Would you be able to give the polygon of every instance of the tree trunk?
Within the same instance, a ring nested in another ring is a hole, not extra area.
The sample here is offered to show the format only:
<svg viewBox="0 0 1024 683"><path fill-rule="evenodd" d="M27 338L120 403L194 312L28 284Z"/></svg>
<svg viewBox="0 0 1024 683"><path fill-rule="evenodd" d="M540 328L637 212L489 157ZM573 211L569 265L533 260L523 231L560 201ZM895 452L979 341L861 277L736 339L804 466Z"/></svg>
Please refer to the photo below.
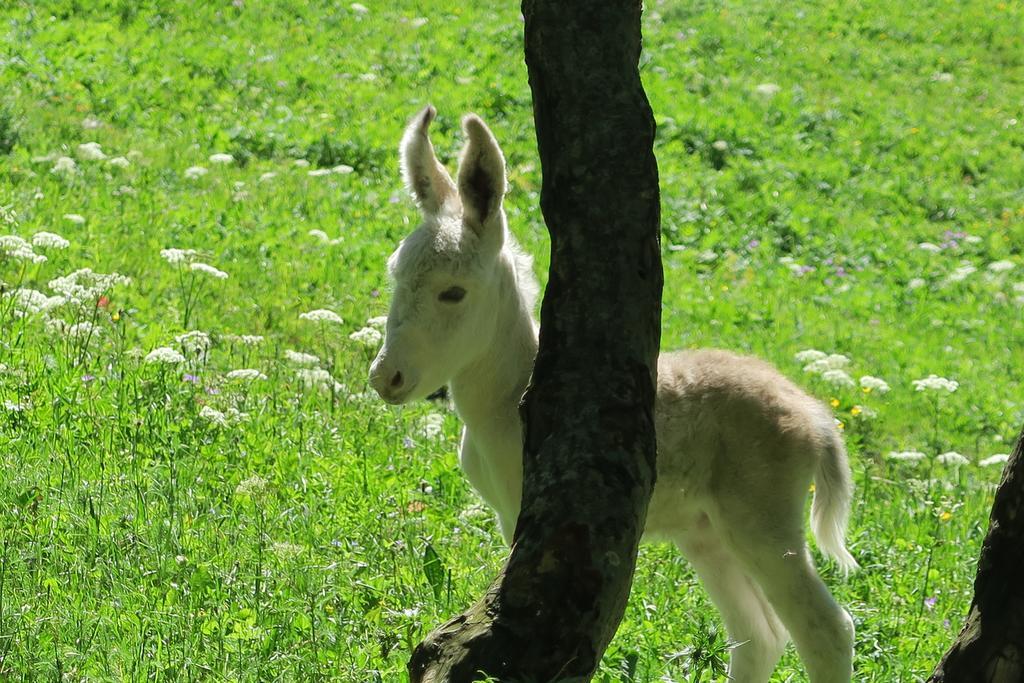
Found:
<svg viewBox="0 0 1024 683"><path fill-rule="evenodd" d="M540 346L531 383L520 408L524 423L524 495L511 555L501 573L480 602L431 633L414 653L409 668L412 683L467 683L488 675L500 681L589 681L624 612L655 474L654 387L660 332L661 273L657 166L653 154L654 122L638 73L641 7L639 2L582 2L578 0L524 0L526 51L543 176L541 205L552 239L551 269L541 314Z"/></svg>
<svg viewBox="0 0 1024 683"><path fill-rule="evenodd" d="M1002 479L996 493L990 519L990 526L982 547L974 586L975 592L966 622L958 637L938 665L928 682L941 683L1019 683L1024 680L1024 428L1004 470Z"/></svg>

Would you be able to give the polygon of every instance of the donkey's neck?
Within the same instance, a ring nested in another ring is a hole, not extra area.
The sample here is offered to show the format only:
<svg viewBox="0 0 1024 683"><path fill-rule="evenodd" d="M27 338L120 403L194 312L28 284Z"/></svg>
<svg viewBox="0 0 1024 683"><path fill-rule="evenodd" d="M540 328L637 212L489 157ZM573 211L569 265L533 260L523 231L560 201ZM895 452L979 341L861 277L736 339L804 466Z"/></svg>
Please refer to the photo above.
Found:
<svg viewBox="0 0 1024 683"><path fill-rule="evenodd" d="M520 438L518 404L528 383L538 346L537 328L525 299L520 290L514 265L507 263L509 267L501 275L498 316L494 339L481 340L482 352L450 381L450 387L455 407L467 428L481 447L487 448L486 443L492 439L507 440L511 429L514 439ZM513 441L516 452L520 448L517 441Z"/></svg>

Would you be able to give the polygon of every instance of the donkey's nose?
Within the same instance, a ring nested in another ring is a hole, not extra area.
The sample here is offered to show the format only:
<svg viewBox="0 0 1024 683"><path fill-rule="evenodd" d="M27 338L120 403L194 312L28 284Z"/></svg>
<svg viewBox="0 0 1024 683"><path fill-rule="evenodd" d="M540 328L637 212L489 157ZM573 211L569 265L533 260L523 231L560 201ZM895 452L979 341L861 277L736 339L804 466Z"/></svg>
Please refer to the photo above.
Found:
<svg viewBox="0 0 1024 683"><path fill-rule="evenodd" d="M389 385L392 390L398 390L402 387L404 383L404 379L402 373L397 370L390 380Z"/></svg>

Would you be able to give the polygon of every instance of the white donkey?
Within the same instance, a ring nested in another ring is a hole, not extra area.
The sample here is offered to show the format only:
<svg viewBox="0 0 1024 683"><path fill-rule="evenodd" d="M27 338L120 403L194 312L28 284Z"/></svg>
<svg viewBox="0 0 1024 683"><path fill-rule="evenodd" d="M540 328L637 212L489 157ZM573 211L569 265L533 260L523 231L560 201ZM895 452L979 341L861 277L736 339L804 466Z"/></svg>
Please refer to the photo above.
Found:
<svg viewBox="0 0 1024 683"><path fill-rule="evenodd" d="M736 682L767 682L791 634L812 683L849 683L852 673L853 620L832 598L813 565L804 534L804 506L810 483L815 483L811 522L820 547L846 571L858 566L843 544L853 486L845 452L830 411L762 361L715 349L664 354L659 358L656 415L658 478L646 521L645 538L674 541L689 560L721 613L733 644L728 676ZM399 404L421 399L447 384L464 425L459 460L472 486L496 512L504 540L510 543L520 508L522 479L522 431L517 406L525 390L538 347L537 325L532 315L538 289L529 257L520 251L508 231L501 201L506 190L504 158L491 132L477 115L467 115L462 122L466 139L456 184L436 158L427 132L435 110L428 106L410 122L399 149L404 179L423 213L423 223L401 243L387 263L395 284L384 343L370 370L370 383L386 402Z"/></svg>

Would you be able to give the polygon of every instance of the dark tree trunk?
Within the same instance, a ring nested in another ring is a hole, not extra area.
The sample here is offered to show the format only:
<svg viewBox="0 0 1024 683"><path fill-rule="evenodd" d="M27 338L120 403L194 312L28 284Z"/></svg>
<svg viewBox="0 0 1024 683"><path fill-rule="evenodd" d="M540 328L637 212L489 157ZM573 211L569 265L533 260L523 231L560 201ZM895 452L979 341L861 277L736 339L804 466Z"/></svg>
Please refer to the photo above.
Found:
<svg viewBox="0 0 1024 683"><path fill-rule="evenodd" d="M1022 430L996 493L990 519L990 526L982 547L974 585L975 593L966 622L957 639L940 662L928 681L937 683L1019 683L1024 680L1024 430Z"/></svg>
<svg viewBox="0 0 1024 683"><path fill-rule="evenodd" d="M520 410L524 421L524 495L511 555L497 580L478 603L430 634L414 653L409 667L412 683L469 683L482 672L502 681L589 681L620 621L627 601L638 545L655 476L654 389L660 330L661 273L657 166L653 155L654 121L638 74L641 5L636 1L524 0L526 51L543 176L541 203L552 241L551 269L541 315L540 347L532 380Z"/></svg>

